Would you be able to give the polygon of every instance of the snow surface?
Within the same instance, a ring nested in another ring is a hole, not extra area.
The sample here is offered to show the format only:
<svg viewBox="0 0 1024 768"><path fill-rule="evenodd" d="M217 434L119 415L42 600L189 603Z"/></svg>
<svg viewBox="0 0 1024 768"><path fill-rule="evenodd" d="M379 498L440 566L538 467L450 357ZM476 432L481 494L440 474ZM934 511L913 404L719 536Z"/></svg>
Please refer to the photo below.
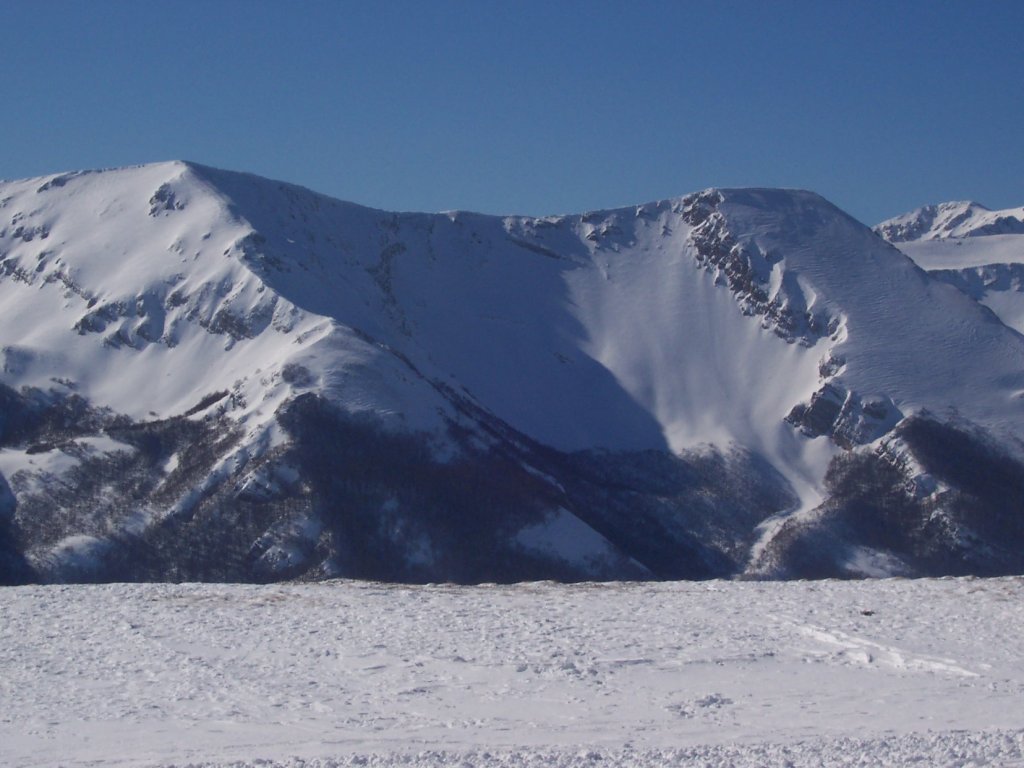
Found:
<svg viewBox="0 0 1024 768"><path fill-rule="evenodd" d="M522 528L515 536L515 542L524 549L582 567L589 576L596 576L601 573L601 566L609 561L616 561L622 557L611 542L566 509L560 507L548 513L542 522ZM641 564L632 561L638 571L651 575Z"/></svg>
<svg viewBox="0 0 1024 768"><path fill-rule="evenodd" d="M21 490L36 486L50 476L59 476L81 463L82 457L121 452L134 452L133 447L103 435L81 438L60 446L42 446L47 450L35 449L31 446L27 449L7 448L0 449L0 474L15 486L16 490Z"/></svg>
<svg viewBox="0 0 1024 768"><path fill-rule="evenodd" d="M0 764L15 766L203 766L472 765L476 766L691 765L1024 765L1024 578L765 583L751 582L405 587L349 582L263 586L164 584L4 588L0 596Z"/></svg>
<svg viewBox="0 0 1024 768"><path fill-rule="evenodd" d="M974 268L997 264L1024 264L1024 235L1010 235L993 235L969 238L953 238L902 242L894 244L926 271Z"/></svg>
<svg viewBox="0 0 1024 768"><path fill-rule="evenodd" d="M876 231L893 239L894 245L921 267L939 279L951 283L988 308L1007 326L1024 335L1024 208L990 211L976 204L947 203L911 212L878 225ZM932 209L937 214L934 220L929 220L928 213ZM1009 228L1012 233L992 234Z"/></svg>

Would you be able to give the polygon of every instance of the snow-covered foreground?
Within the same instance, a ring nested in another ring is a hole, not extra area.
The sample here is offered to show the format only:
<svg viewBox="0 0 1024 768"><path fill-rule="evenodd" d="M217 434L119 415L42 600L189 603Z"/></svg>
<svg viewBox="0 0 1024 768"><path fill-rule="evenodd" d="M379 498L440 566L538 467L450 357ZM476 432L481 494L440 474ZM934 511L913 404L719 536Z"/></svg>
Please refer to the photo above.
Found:
<svg viewBox="0 0 1024 768"><path fill-rule="evenodd" d="M637 584L402 587L350 582L271 586L137 585L19 587L0 590L0 765L13 766L286 765L470 765L474 766L691 765L1024 765L1024 578L954 580L760 583L724 582Z"/></svg>

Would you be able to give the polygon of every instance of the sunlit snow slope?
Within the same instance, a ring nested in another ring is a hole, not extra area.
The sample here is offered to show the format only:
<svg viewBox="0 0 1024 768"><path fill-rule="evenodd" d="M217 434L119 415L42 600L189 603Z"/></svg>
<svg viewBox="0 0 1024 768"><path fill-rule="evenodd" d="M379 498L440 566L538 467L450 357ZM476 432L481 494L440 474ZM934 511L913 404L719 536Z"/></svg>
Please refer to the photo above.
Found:
<svg viewBox="0 0 1024 768"><path fill-rule="evenodd" d="M992 310L1005 324L1024 334L1024 208L991 211L975 203L946 203L920 209L882 223L875 230L935 277L953 285Z"/></svg>
<svg viewBox="0 0 1024 768"><path fill-rule="evenodd" d="M772 190L716 190L626 209L544 218L389 213L336 201L294 186L183 162L6 183L0 190L0 307L6 418L0 458L9 523L0 530L0 558L9 580L135 578L282 578L333 574L406 579L689 577L735 574L873 573L946 570L950 547L967 547L984 500L944 522L944 544L907 544L903 512L899 536L867 544L858 533L829 543L826 566L791 557L797 529L835 532L828 501L849 505L834 458L880 455L900 472L920 521L949 512L936 495L960 487L941 461L923 461L911 424L954 424L953 442L979 444L1013 463L1024 420L1024 341L961 292L930 277L868 230L813 193Z"/></svg>

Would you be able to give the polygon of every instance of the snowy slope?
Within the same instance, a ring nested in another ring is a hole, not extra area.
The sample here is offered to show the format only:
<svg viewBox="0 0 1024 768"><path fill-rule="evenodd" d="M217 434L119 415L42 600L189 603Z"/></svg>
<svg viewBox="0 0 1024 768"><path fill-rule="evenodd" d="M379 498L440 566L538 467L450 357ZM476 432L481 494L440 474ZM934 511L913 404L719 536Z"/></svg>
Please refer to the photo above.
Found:
<svg viewBox="0 0 1024 768"><path fill-rule="evenodd" d="M0 687L4 704L0 727L0 764L25 768L57 766L319 766L706 766L1008 766L1024 764L1024 639L1024 583L1010 578L850 582L621 584L399 587L346 581L309 585L121 585L0 588Z"/></svg>
<svg viewBox="0 0 1024 768"><path fill-rule="evenodd" d="M42 578L283 578L300 574L422 579L709 576L744 570L776 575L786 552L770 545L786 521L814 520L833 491L824 480L831 460L849 450L913 453L892 430L916 415L951 415L1014 459L1024 427L1024 341L959 291L931 278L865 228L813 193L775 190L716 190L626 209L548 218L389 213L342 203L284 183L177 162L8 183L1 188L0 281L2 376L12 420L0 452L14 515L7 540ZM936 485L927 468L909 460L906 482ZM492 553L468 562L466 548Z"/></svg>
<svg viewBox="0 0 1024 768"><path fill-rule="evenodd" d="M959 201L926 206L882 222L874 228L883 238L894 243L909 241L973 237L1012 234L1024 234L1024 207L993 211L975 202Z"/></svg>
<svg viewBox="0 0 1024 768"><path fill-rule="evenodd" d="M973 203L947 203L916 210L878 225L875 230L935 277L956 287L990 309L1008 326L1024 334L1024 208L991 211Z"/></svg>
<svg viewBox="0 0 1024 768"><path fill-rule="evenodd" d="M328 319L304 313L283 295L269 291L243 256L254 235L252 226L233 212L228 201L189 165L169 163L111 172L72 174L5 185L3 192L4 209L11 213L10 226L3 231L4 259L3 303L10 323L4 345L4 381L12 386L48 386L63 377L92 402L135 418L182 413L213 392L229 390L251 404L239 410L244 423L272 412L286 388L279 381L281 368L314 345L353 346L359 354L372 356L365 343L347 338ZM384 411L387 394L375 388L374 395Z"/></svg>

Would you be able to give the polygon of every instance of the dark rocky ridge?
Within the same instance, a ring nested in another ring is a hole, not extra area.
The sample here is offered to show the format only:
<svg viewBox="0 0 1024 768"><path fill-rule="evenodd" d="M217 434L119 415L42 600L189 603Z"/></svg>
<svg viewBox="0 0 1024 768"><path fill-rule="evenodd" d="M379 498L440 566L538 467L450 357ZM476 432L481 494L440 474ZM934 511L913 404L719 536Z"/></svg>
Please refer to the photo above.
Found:
<svg viewBox="0 0 1024 768"><path fill-rule="evenodd" d="M1 388L4 446L19 445L36 454L59 451L80 456L81 463L56 482L15 475L0 517L0 577L9 584L31 581L259 581L343 577L406 582L500 582L543 579L699 579L743 576L759 523L796 503L784 480L758 457L746 454L677 456L658 451L562 453L533 442L491 417L487 426L497 441L488 451L470 447L454 461L439 462L431 455L429 436L388 432L370 418L349 416L313 393L293 400L277 415L293 441L236 475L223 474L188 507L135 530L130 523L141 509L171 509L181 494L212 475L218 457L240 438L229 420L214 413L198 420L180 417L143 424L88 410L76 398L50 399ZM849 577L848 560L859 546L886 553L888 565L907 575L994 575L1024 572L1024 467L981 432L921 415L903 421L893 434L946 489L926 496L916 493L908 468L886 452L847 452L834 459L827 478L829 497L809 522L792 520L772 541L766 555L776 575L791 578ZM517 546L516 532L539 523L557 506L571 511L613 545L604 561L576 565ZM22 554L72 535L93 537L87 553L29 563ZM107 434L131 449L91 456L78 443L93 432ZM246 483L255 471L272 478L279 467L297 467L285 482ZM187 458L168 473L160 467L185 446ZM274 555L274 548L299 551L293 562Z"/></svg>

